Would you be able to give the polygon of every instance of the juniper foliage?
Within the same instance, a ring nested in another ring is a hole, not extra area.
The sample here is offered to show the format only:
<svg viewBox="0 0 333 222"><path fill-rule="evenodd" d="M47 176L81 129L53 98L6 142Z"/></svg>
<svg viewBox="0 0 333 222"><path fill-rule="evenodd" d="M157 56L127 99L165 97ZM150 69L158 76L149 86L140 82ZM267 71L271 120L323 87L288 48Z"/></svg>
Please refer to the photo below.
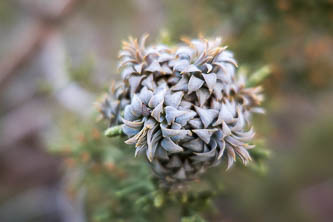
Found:
<svg viewBox="0 0 333 222"><path fill-rule="evenodd" d="M260 71L248 81L241 75L237 75L237 63L231 51L222 46L220 38L209 40L202 38L190 40L184 39L185 44L180 44L174 47L159 44L146 47L145 43L148 35L144 35L140 41L130 38L128 42L123 42L123 47L119 54L120 59L119 66L122 70L122 81L112 86L110 92L101 103L100 111L111 126L122 124L122 130L129 138L126 143L135 145L136 149L135 154L144 153L156 176L166 185L182 184L183 182L195 179L208 168L217 165L225 158L227 162L227 169L231 168L237 157L246 165L251 159L248 150L255 148L251 142L255 134L251 122L251 113L263 113L264 111L260 106L263 99L261 87L248 87L259 78L263 78L267 70ZM112 135L110 130L107 134Z"/></svg>
<svg viewBox="0 0 333 222"><path fill-rule="evenodd" d="M66 135L63 143L57 144L58 150L64 156L68 171L79 171L79 176L68 188L71 195L77 196L79 188L84 187L86 194L85 198L88 221L104 222L109 221L176 221L180 219L185 222L205 221L207 214L214 215L215 205L213 201L216 197L226 194L222 181L215 174L223 174L225 168L228 164L228 158L214 170L210 170L200 177L193 177L189 179L179 178L175 180L166 180L166 174L153 174L147 163L151 166L156 173L156 166L153 161L164 161L162 160L149 161L149 151L145 150L145 155L133 156L134 151L133 146L124 144L125 137L129 133L126 129L126 125L140 127L141 132L146 122L160 123L153 112L161 102L154 106L150 107L149 102L154 95L150 97L148 103L143 103L149 109L150 121L142 114L134 116L143 120L127 119L126 109L135 108L135 102L146 100L137 92L152 90L156 90L160 87L167 87L165 95L178 93L183 95L180 102L173 98L169 103L194 103L192 111L197 115L190 115L189 119L201 119L197 108L206 109L210 103L205 103L201 106L197 95L191 97L187 91L169 89L176 85L162 84L173 76L168 75L160 77L163 81L157 82L153 89L138 85L136 90L131 89L129 82L133 84L133 80L112 85L110 92L103 98L100 109L104 117L109 120L108 126L112 126L105 131L106 135L113 138L109 139L100 134L105 126L102 122L96 125L93 121L82 123L65 123L71 125L75 125L82 130L74 136L72 131ZM252 75L247 75L247 69L240 68L240 72L251 80L251 84L247 86L244 78L237 82L235 77L230 79L237 87L231 88L228 94L235 98L236 92L245 97L243 103L248 104L233 117L243 115L248 117L254 107L246 96L252 96L257 94L251 94L252 90L256 88L269 71L267 67L257 71ZM257 139L252 142L258 146L247 151L252 160L248 165L247 170L260 174L265 172L264 160L269 156L264 144ZM198 155L194 153L187 154L185 160L180 153L167 153L170 159L160 164L165 166L172 177L180 169L173 166L175 157L180 159L184 168L185 162L190 161L192 165L199 164L188 158ZM208 90L209 100L214 101L219 95L214 94L214 88L209 88L207 83L201 73L190 73L184 74L188 79L187 86L192 76L205 82L198 88ZM196 153L205 153L205 149L210 149L214 151L213 159L219 155L218 149L210 140L208 144L203 140L203 149ZM165 121L166 128L170 127L169 120L174 124L179 116L171 119L166 116L166 111L160 113L161 122ZM236 167L240 166L244 159L238 158L231 161L236 163ZM150 79L152 72L147 75L144 74L140 81L145 78ZM231 60L229 68L234 69L236 64ZM208 130L213 127L213 121L207 125ZM227 59L233 59L231 54L227 52ZM159 155L156 151L152 157L155 158ZM160 131L163 137L162 127L158 125ZM202 138L193 133L197 140ZM163 110L169 107L163 103ZM191 127L184 122L182 126ZM177 79L181 78L181 69ZM192 173L185 172L186 177ZM98 128L90 128L94 124ZM203 164L211 164L210 160ZM219 120L217 114L215 121ZM188 131L193 129L180 129ZM137 77L137 73L131 75ZM251 91L245 91L250 87ZM154 135L158 132L153 130ZM160 138L159 143L164 139ZM215 82L219 82L218 77ZM204 122L200 122L203 127ZM152 82L146 81L147 84ZM148 143L145 139L144 143Z"/></svg>

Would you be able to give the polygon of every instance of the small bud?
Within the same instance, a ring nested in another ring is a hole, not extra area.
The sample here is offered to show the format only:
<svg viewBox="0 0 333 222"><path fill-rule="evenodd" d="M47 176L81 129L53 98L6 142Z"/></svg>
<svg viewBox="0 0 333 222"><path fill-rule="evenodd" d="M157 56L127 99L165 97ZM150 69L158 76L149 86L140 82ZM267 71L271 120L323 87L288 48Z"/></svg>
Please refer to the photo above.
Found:
<svg viewBox="0 0 333 222"><path fill-rule="evenodd" d="M162 193L158 193L155 195L154 202L154 206L157 208L163 207L162 206L164 202L164 197Z"/></svg>
<svg viewBox="0 0 333 222"><path fill-rule="evenodd" d="M122 126L120 125L112 127L111 127L106 130L105 129L104 135L108 137L112 137L122 135Z"/></svg>

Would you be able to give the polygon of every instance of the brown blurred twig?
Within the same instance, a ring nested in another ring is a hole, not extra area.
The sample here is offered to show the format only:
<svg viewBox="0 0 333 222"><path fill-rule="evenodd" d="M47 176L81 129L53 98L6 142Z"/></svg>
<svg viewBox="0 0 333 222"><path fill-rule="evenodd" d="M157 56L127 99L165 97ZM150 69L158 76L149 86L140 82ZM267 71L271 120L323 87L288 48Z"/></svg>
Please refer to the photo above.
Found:
<svg viewBox="0 0 333 222"><path fill-rule="evenodd" d="M84 0L68 0L64 5L59 12L51 14L47 14L43 11L34 9L36 7L25 7L28 5L24 5L24 8L35 16L37 17L36 22L29 27L29 31L25 36L19 38L23 40L4 61L0 62L0 90L4 86L5 82L13 75L23 66L31 60L34 56L42 47L46 41L52 34L80 4Z"/></svg>

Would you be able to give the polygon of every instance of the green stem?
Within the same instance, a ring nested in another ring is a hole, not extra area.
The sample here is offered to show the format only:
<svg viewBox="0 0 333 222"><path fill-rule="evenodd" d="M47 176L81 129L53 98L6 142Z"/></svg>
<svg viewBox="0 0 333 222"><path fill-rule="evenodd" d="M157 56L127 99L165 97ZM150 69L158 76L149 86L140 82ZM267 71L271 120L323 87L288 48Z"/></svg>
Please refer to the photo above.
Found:
<svg viewBox="0 0 333 222"><path fill-rule="evenodd" d="M113 137L118 136L123 134L122 129L122 125L116 125L118 126L114 126L109 128L105 130L104 135L108 137Z"/></svg>

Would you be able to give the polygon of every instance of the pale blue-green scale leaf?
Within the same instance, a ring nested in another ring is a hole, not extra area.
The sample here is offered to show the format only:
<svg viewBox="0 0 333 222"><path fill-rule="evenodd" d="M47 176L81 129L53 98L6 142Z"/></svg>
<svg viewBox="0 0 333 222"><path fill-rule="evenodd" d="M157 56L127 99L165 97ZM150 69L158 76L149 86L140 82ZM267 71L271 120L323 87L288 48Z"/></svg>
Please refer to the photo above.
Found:
<svg viewBox="0 0 333 222"><path fill-rule="evenodd" d="M169 137L164 138L161 142L161 145L167 152L172 153L178 153L183 151L183 148L178 145L172 141Z"/></svg>
<svg viewBox="0 0 333 222"><path fill-rule="evenodd" d="M218 114L218 111L213 109L206 109L195 106L195 109L199 115L201 120L204 125L205 129L206 128L214 121Z"/></svg>

